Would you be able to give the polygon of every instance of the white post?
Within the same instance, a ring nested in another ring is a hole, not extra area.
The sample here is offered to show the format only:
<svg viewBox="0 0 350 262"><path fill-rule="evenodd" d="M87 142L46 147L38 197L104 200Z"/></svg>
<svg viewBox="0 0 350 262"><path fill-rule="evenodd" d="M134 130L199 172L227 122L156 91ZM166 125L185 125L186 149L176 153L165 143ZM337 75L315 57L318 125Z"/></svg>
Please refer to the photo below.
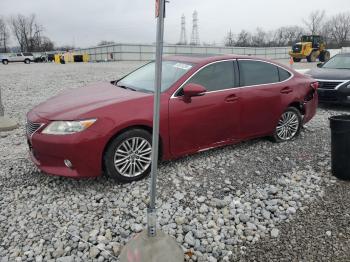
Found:
<svg viewBox="0 0 350 262"><path fill-rule="evenodd" d="M0 132L6 131L10 131L16 129L18 126L17 122L13 120L10 118L4 116L4 107L2 103L1 88L0 89Z"/></svg>
<svg viewBox="0 0 350 262"><path fill-rule="evenodd" d="M0 117L3 117L4 115L4 107L2 103L1 88L0 89Z"/></svg>

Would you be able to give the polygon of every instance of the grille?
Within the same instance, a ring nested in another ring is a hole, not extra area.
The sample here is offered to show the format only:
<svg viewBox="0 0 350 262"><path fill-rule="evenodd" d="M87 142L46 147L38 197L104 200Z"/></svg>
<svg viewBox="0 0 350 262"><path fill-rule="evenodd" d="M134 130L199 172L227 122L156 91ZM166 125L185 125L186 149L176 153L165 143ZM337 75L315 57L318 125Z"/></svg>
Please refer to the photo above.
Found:
<svg viewBox="0 0 350 262"><path fill-rule="evenodd" d="M322 101L328 102L337 101L338 99L336 91L323 91L319 90L318 93L319 100Z"/></svg>
<svg viewBox="0 0 350 262"><path fill-rule="evenodd" d="M320 86L318 87L324 89L328 89L332 90L336 88L339 85L343 83L344 82L338 81L334 81L330 82L324 81L319 81Z"/></svg>
<svg viewBox="0 0 350 262"><path fill-rule="evenodd" d="M27 119L26 128L26 132L28 136L30 136L36 132L41 126L43 124L39 123L34 123L28 120Z"/></svg>

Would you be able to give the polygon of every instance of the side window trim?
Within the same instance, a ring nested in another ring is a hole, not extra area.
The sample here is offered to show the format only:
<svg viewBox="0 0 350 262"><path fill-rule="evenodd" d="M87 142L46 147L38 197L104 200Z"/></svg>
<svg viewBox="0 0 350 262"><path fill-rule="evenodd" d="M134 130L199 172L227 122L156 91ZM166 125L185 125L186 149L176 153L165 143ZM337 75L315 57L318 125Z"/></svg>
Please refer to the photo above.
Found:
<svg viewBox="0 0 350 262"><path fill-rule="evenodd" d="M227 59L225 60L221 60L212 62L201 67L192 74L173 94L171 97L172 98L180 97L183 95L179 95L179 94L185 85L198 73L209 66L215 64L222 62L233 62L233 67L232 67L234 71L233 73L234 79L233 87L230 89L234 88L238 88L239 86L239 81L237 84L236 74L240 75L237 69L237 59ZM228 89L224 89L220 90L212 91L208 91L205 93L219 92L227 90L230 90Z"/></svg>
<svg viewBox="0 0 350 262"><path fill-rule="evenodd" d="M282 83L290 80L294 75L294 73L293 73L287 69L284 68L274 63L267 61L260 60L258 59L240 58L241 59L237 59L238 70L240 70L239 65L239 61L254 61L261 62L273 65L277 67L278 77L279 75L279 81L280 79L279 68L286 71L290 74L290 77L283 81L281 81L270 83L261 84L253 85L241 85L241 81L239 81L239 86L240 88L247 87L252 87L266 85L272 85ZM240 73L239 74L240 76Z"/></svg>

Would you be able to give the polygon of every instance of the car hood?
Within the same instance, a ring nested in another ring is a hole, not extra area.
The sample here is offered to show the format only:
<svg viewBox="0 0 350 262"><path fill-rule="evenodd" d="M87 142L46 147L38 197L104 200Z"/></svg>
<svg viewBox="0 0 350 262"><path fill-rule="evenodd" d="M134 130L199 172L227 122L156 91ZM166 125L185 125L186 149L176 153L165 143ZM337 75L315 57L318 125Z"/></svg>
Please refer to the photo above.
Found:
<svg viewBox="0 0 350 262"><path fill-rule="evenodd" d="M316 79L333 80L350 80L350 70L348 69L336 69L318 68L314 68L316 69L312 69L306 73L312 76L312 77Z"/></svg>
<svg viewBox="0 0 350 262"><path fill-rule="evenodd" d="M93 111L109 105L128 101L150 95L149 94L128 90L115 86L108 82L104 82L86 86L81 88L70 89L60 94L49 99L35 107L31 112L42 118L49 120L73 120L85 118Z"/></svg>

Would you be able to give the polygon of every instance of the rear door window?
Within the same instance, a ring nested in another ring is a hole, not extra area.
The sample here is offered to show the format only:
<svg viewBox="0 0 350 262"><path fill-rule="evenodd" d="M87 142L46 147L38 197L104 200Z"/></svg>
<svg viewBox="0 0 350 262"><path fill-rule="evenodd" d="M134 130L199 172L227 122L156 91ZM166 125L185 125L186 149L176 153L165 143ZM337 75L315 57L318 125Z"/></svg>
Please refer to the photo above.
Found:
<svg viewBox="0 0 350 262"><path fill-rule="evenodd" d="M281 82L286 80L291 77L291 74L287 71L279 67L278 66L279 78L279 79Z"/></svg>
<svg viewBox="0 0 350 262"><path fill-rule="evenodd" d="M208 92L228 89L234 87L234 66L233 61L224 61L222 62L214 63L202 69L191 78L188 83L192 83L199 84L206 88Z"/></svg>
<svg viewBox="0 0 350 262"><path fill-rule="evenodd" d="M278 67L272 64L261 61L247 60L239 60L238 63L239 64L240 86L246 86L266 84L279 82L279 76Z"/></svg>

